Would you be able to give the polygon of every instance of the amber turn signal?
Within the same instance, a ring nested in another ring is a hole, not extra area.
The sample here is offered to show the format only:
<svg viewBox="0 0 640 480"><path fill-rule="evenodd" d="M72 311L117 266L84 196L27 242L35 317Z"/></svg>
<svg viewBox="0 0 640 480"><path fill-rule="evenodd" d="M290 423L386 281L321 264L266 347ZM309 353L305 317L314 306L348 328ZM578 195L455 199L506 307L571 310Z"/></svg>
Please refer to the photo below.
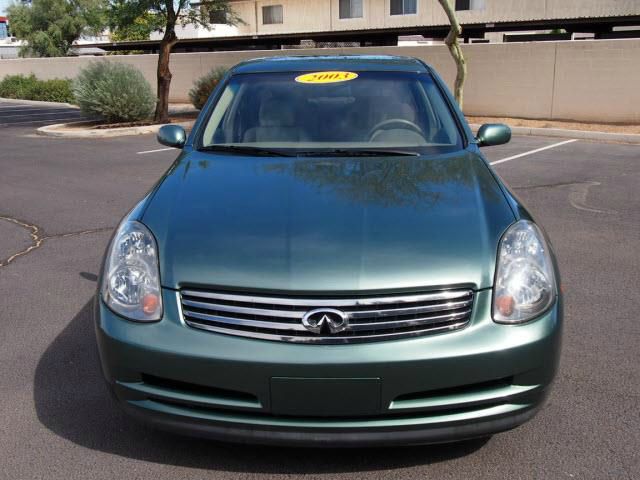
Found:
<svg viewBox="0 0 640 480"><path fill-rule="evenodd" d="M496 299L496 304L497 308L501 315L508 317L512 315L514 311L515 302L513 296L502 296Z"/></svg>
<svg viewBox="0 0 640 480"><path fill-rule="evenodd" d="M143 312L148 315L155 313L158 307L159 303L159 299L157 295L153 294L146 294L143 298Z"/></svg>

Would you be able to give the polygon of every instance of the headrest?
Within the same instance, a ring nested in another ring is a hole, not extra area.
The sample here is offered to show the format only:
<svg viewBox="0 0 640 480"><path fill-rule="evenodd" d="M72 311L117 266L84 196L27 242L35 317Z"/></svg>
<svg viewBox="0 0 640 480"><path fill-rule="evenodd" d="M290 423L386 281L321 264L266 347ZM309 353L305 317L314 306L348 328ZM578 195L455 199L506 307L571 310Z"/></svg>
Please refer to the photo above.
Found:
<svg viewBox="0 0 640 480"><path fill-rule="evenodd" d="M259 112L259 118L260 126L265 127L291 127L295 126L295 107L291 102L280 98L272 98L262 102Z"/></svg>
<svg viewBox="0 0 640 480"><path fill-rule="evenodd" d="M389 103L378 103L374 104L374 116L380 121L392 119L401 119L408 120L415 123L416 117L416 112L408 103L400 102L391 102Z"/></svg>

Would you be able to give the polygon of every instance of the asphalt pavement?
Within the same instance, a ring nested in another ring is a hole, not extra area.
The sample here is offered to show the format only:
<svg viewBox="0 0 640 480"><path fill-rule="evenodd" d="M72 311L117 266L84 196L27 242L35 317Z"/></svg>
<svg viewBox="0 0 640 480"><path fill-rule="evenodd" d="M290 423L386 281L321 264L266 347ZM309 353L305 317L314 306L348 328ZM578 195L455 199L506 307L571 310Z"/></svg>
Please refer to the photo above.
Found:
<svg viewBox="0 0 640 480"><path fill-rule="evenodd" d="M38 104L38 102L27 102L23 103L7 102L0 101L0 129L8 127L37 127L50 124L71 122L89 119L82 115L79 109L61 104L54 106L49 106Z"/></svg>
<svg viewBox="0 0 640 480"><path fill-rule="evenodd" d="M549 233L559 259L566 304L563 353L557 380L545 409L531 422L490 439L450 445L397 448L316 450L228 445L157 432L126 417L109 397L101 376L90 313L100 261L111 231L131 206L143 196L177 156L174 150L138 154L160 148L152 136L70 140L36 136L33 127L45 123L8 125L0 108L0 207L0 419L0 479L114 479L119 478L188 479L309 478L354 479L476 479L480 478L519 479L627 479L640 478L640 326L637 313L640 300L640 147L539 137L515 137L509 145L484 149L490 160L496 162L495 169L523 200Z"/></svg>

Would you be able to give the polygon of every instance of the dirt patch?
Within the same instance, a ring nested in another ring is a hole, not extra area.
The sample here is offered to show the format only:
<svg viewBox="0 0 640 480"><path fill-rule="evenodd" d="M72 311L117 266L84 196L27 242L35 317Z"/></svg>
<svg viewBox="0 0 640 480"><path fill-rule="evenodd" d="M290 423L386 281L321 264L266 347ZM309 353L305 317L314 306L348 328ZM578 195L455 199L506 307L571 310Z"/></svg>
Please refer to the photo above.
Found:
<svg viewBox="0 0 640 480"><path fill-rule="evenodd" d="M599 132L629 134L640 134L640 124L616 124L594 123L566 121L524 119L504 117L492 117L466 116L468 122L473 124L496 123L504 123L510 126L518 127L541 128L551 128L571 130L578 130Z"/></svg>

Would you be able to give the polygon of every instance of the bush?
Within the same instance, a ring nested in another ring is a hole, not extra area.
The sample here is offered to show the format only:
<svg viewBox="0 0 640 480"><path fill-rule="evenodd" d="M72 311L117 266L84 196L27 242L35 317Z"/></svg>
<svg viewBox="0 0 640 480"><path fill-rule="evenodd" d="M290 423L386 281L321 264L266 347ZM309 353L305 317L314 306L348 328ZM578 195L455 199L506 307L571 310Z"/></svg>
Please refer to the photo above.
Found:
<svg viewBox="0 0 640 480"><path fill-rule="evenodd" d="M34 100L39 100L53 102L74 103L75 100L72 89L72 81L68 79L53 79L51 80L39 81L33 85L29 92L29 99Z"/></svg>
<svg viewBox="0 0 640 480"><path fill-rule="evenodd" d="M226 73L227 69L220 67L211 71L194 82L194 86L189 92L189 97L194 107L199 110L203 107L212 92Z"/></svg>
<svg viewBox="0 0 640 480"><path fill-rule="evenodd" d="M24 99L30 86L31 86L37 81L34 75L27 77L23 75L8 75L0 83L0 97L19 99Z"/></svg>
<svg viewBox="0 0 640 480"><path fill-rule="evenodd" d="M32 74L28 76L20 75L10 75L5 77L0 83L0 97L18 99L35 100L55 102L72 103L74 100L72 89L72 81L65 79L39 80Z"/></svg>
<svg viewBox="0 0 640 480"><path fill-rule="evenodd" d="M156 97L150 85L139 70L132 66L124 64L105 61L98 61L91 63L80 72L73 84L73 91L78 105L84 115L96 115L110 123L139 121L149 118L155 107Z"/></svg>

